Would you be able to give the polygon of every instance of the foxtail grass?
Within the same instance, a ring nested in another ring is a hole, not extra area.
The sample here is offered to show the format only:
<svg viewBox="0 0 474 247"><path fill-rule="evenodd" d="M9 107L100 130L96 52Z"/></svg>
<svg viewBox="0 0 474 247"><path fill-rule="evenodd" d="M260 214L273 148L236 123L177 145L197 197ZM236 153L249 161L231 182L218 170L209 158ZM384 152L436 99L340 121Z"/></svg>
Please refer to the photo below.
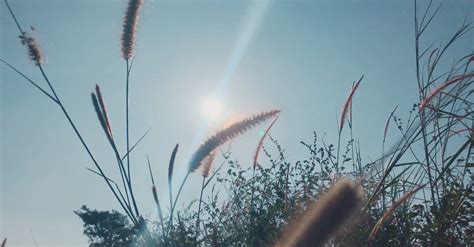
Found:
<svg viewBox="0 0 474 247"><path fill-rule="evenodd" d="M253 161L253 169L255 170L259 164L258 163L258 159L261 148L262 150L263 144L270 130L273 126L276 121L277 121L278 117L278 115L276 115L276 116L266 129L264 133L260 139L257 146L254 156Z"/></svg>
<svg viewBox="0 0 474 247"><path fill-rule="evenodd" d="M40 65L43 63L44 59L44 55L38 43L35 38L34 38L29 34L25 32L19 36L21 43L27 47L29 57L35 64L36 65Z"/></svg>
<svg viewBox="0 0 474 247"><path fill-rule="evenodd" d="M127 167L126 172L130 193L136 214L139 215L139 211L133 196L132 177L130 167L130 135L129 112L130 114L129 105L129 95L130 73L132 68L133 62L129 64L129 60L134 57L134 51L137 31L137 27L141 8L143 4L143 0L129 0L124 19L123 24L123 28L121 38L121 44L122 56L125 60L126 68L125 100L125 116L126 128L125 132L126 140L126 148L127 152L126 161Z"/></svg>
<svg viewBox="0 0 474 247"><path fill-rule="evenodd" d="M340 115L339 124L339 131L341 132L344 127L348 113L351 108L352 102L354 95L358 88L364 76L362 76L353 86L344 104Z"/></svg>
<svg viewBox="0 0 474 247"><path fill-rule="evenodd" d="M195 171L203 165L203 161L213 153L219 147L225 143L242 134L252 128L258 124L271 118L277 115L281 110L271 110L266 112L262 112L258 114L252 115L241 120L232 123L226 127L221 129L209 137L197 150L192 156L188 168L188 170L181 184L176 196L173 204L170 211L170 223L172 223L173 215L176 205L183 187L186 182L189 175ZM203 186L204 188L204 181Z"/></svg>
<svg viewBox="0 0 474 247"><path fill-rule="evenodd" d="M212 152L201 162L202 164L200 165L201 169L201 173L204 178L206 178L209 176L212 166L213 163L217 152L217 150L215 150Z"/></svg>
<svg viewBox="0 0 474 247"><path fill-rule="evenodd" d="M289 223L276 246L280 247L307 246L321 246L330 238L350 219L353 214L359 210L363 197L363 192L360 186L347 179L340 179L326 194L316 201L304 212Z"/></svg>
<svg viewBox="0 0 474 247"><path fill-rule="evenodd" d="M396 209L406 202L417 192L425 186L423 184L422 186L418 186L412 190L406 193L389 208L377 222L373 228L372 229L368 239L369 243L370 244L384 223L388 222L392 215L395 213Z"/></svg>
<svg viewBox="0 0 474 247"><path fill-rule="evenodd" d="M221 145L225 143L239 135L245 132L256 125L264 121L277 115L281 110L272 110L267 112L263 112L259 114L253 115L242 120L235 122L231 124L227 127L222 129L214 134L203 143L192 156L189 166L188 173L192 173L198 168L200 167L202 161Z"/></svg>
<svg viewBox="0 0 474 247"><path fill-rule="evenodd" d="M134 50L135 46L137 29L137 25L140 13L140 10L144 0L129 0L124 19L123 24L123 29L121 39L121 43L122 57L126 60L131 59L134 55Z"/></svg>
<svg viewBox="0 0 474 247"><path fill-rule="evenodd" d="M12 66L7 63L5 63L33 85L34 86L58 105L76 135L101 176L104 180L118 202L123 209L135 224L138 222L136 216L130 213L126 204L119 195L120 193L114 188L97 160L77 127L65 105L62 103L61 98L56 91L54 86L43 67L43 55L36 40L30 38L22 28L7 0L4 1L20 33L20 38L23 44L28 46L27 48L31 59L34 61L36 66L39 70L51 93L49 93L44 89Z"/></svg>
<svg viewBox="0 0 474 247"><path fill-rule="evenodd" d="M419 107L420 111L422 111L429 104L432 99L446 88L451 85L457 82L462 81L466 79L472 78L474 77L474 73L469 73L471 74L467 74L453 77L437 87L426 97L422 100Z"/></svg>
<svg viewBox="0 0 474 247"><path fill-rule="evenodd" d="M170 206L172 206L172 182L174 167L176 157L177 151L178 153L179 144L176 144L173 150L169 161L168 170L168 184L169 190Z"/></svg>
<svg viewBox="0 0 474 247"><path fill-rule="evenodd" d="M157 190L153 174L149 157L147 154L147 162L149 170L151 180L152 184L152 193L153 197L157 210L158 215L160 222L162 230L162 237L164 242L166 242L166 237L165 232L163 215L160 202L159 199Z"/></svg>

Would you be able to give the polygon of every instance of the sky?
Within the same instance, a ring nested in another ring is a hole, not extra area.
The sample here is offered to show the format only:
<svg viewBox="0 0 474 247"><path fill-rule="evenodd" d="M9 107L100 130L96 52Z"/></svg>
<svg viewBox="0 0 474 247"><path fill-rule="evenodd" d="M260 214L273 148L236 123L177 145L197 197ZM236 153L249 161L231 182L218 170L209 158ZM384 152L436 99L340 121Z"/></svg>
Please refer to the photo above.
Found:
<svg viewBox="0 0 474 247"><path fill-rule="evenodd" d="M290 161L305 158L307 154L299 141L311 141L313 129L328 143L337 143L337 121L341 107L353 82L365 75L354 101L354 135L361 140L362 156L367 163L380 155L384 124L392 109L398 105L399 116L404 117L417 100L414 51L414 14L413 1L303 1L264 0L254 1L185 1L145 0L139 23L135 59L131 76L130 107L131 141L136 140L150 127L151 132L131 155L135 194L142 212L151 217L156 217L146 162L148 153L155 174L162 204L167 206L167 167L170 154L175 144L180 143L176 164L175 182L180 182L192 153L203 138L231 118L272 109L282 109L282 114L270 133L283 144ZM91 208L103 210L120 209L118 204L102 180L88 171L93 165L59 108L4 65L0 65L1 207L0 238L7 237L9 246L34 246L36 240L39 246L87 246L87 239L82 233L82 221L72 213L84 204ZM12 0L10 4L24 28L34 27L33 35L37 38L45 54L45 70L84 137L98 159L112 176L116 175L114 156L100 127L90 101L90 94L97 83L101 85L120 150L124 151L125 139L124 132L125 64L120 51L120 37L126 1L104 0L98 1ZM18 32L3 2L0 6L0 56L45 87L37 70L17 38ZM473 21L474 3L470 1L446 1L428 30L422 45L435 41L437 46L450 37L464 20ZM232 142L233 158L249 165L264 124ZM454 46L442 65L446 66L473 50L474 39L472 31ZM180 208L198 196L199 174L192 174L179 203ZM220 101L222 114L202 110L204 102ZM388 141L396 142L396 132L391 130ZM426 7L427 1L420 1L420 9ZM435 1L435 7L443 1Z"/></svg>

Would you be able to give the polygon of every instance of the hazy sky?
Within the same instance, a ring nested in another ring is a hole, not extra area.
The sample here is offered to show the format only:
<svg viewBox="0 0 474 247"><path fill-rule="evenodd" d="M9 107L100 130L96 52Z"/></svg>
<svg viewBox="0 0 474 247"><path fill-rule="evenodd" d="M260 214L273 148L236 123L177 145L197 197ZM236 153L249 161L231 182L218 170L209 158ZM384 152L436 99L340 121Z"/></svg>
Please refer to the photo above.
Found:
<svg viewBox="0 0 474 247"><path fill-rule="evenodd" d="M135 140L151 127L152 131L132 155L134 187L142 212L154 218L155 212L146 163L146 154L150 155L159 188L162 205L168 206L166 173L169 156L175 144L180 143L175 181L180 181L191 152L203 136L231 116L254 113L275 108L283 110L271 133L284 145L291 162L306 157L299 140L311 140L313 129L329 143L336 143L336 123L341 106L353 81L365 75L354 101L354 133L361 140L363 161L370 161L380 155L384 123L392 109L398 104L401 117L406 115L417 98L414 59L414 14L413 1L219 1L145 1L139 25L136 56L131 78L131 139ZM87 240L82 234L82 221L72 212L84 205L101 210L119 209L118 204L102 180L84 169L93 165L59 109L12 71L1 64L1 222L0 237L8 237L9 246L33 246L32 232L40 246L63 245L87 245ZM57 0L11 0L11 5L25 29L34 26L34 32L46 56L45 68L80 130L98 158L112 175L116 172L113 154L100 127L90 101L90 95L96 83L100 83L109 110L113 129L122 151L124 146L124 106L125 64L121 57L119 40L126 1L94 0L63 1ZM3 3L0 8L1 18L0 56L43 85L40 75L17 38L18 32ZM427 32L425 45L432 41L438 46L452 35L465 18L472 20L474 9L473 1L446 1ZM258 138L258 128L233 142L233 156L245 164L252 157ZM455 59L473 51L474 38L471 33L454 46L443 65L450 65ZM217 94L220 98L224 112L213 122L203 114L202 103ZM180 205L196 198L199 176L194 174L184 189ZM426 6L426 1L420 1L420 9ZM389 141L397 140L393 132Z"/></svg>

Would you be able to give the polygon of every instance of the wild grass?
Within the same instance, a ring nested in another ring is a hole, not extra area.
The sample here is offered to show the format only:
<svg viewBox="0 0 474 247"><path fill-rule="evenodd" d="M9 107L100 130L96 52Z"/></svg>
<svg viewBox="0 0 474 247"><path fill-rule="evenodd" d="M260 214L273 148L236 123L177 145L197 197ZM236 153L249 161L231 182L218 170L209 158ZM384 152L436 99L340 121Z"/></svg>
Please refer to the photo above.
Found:
<svg viewBox="0 0 474 247"><path fill-rule="evenodd" d="M293 163L288 161L284 148L270 132L280 114L279 109L258 113L221 128L202 143L191 157L185 177L174 177L175 161L178 154L178 143L172 151L168 167L169 214L163 211L150 160L147 158L151 182L151 192L158 214L158 222L144 217L135 198L131 170L132 164L131 153L147 134L149 130L134 144L130 144L129 103L130 77L133 63L139 17L143 0L130 0L126 8L121 39L121 56L125 61L125 154L121 153L115 142L113 130L103 92L98 85L91 94L92 105L110 146L120 174L120 181L105 173L74 121L44 69L44 55L37 40L23 30L9 2L4 1L19 32L20 43L25 46L29 57L40 72L48 88L43 87L4 59L0 61L54 103L64 115L95 167L91 172L101 177L115 198L122 212L101 212L83 207L75 212L84 222L85 232L93 246L103 245L170 246L318 246L326 245L347 246L467 246L474 242L472 207L474 202L472 177L474 136L472 123L474 123L472 97L474 54L470 53L460 58L447 70L439 65L452 46L472 29L471 23L462 23L450 39L435 49L432 45L423 47L421 42L428 27L441 8L432 9L432 1L420 14L415 0L415 59L418 100L410 111L406 123L399 117L398 106L393 109L383 127L382 154L376 161L364 165L359 143L353 135L352 102L364 76L354 83L342 107L337 127L338 133L337 146L319 140L315 131L312 142L300 142L308 150L309 156ZM256 146L252 166L243 166L229 154L220 150L222 146L255 126L272 119ZM176 206L188 177L201 168L202 183L196 211L191 201L188 209L180 211ZM386 150L388 131L396 131L400 137ZM172 184L175 178L183 181L174 197ZM351 139L342 140L342 134L347 122ZM261 153L266 155L265 161L259 157Z"/></svg>

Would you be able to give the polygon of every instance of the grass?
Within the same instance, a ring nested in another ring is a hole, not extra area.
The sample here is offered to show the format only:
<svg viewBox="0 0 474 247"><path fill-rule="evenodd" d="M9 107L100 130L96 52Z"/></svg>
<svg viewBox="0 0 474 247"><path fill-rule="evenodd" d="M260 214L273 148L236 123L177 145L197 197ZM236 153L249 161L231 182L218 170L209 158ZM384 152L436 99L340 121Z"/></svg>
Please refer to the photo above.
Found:
<svg viewBox="0 0 474 247"><path fill-rule="evenodd" d="M92 104L100 124L114 154L120 176L118 182L105 173L74 121L43 67L44 55L36 39L24 31L7 0L4 1L19 31L20 43L26 47L29 57L40 72L48 87L44 88L5 60L0 61L38 90L61 110L95 167L91 172L101 177L127 217L121 217L117 211L107 214L83 208L75 213L83 219L91 244L115 244L107 241L122 241L145 246L212 246L235 245L258 246L356 245L390 246L435 245L464 246L473 243L472 214L472 150L474 145L472 95L474 53L458 59L447 72L438 66L451 46L473 29L470 23L463 23L448 42L436 48L421 45L425 32L440 9L433 9L431 1L420 15L415 0L415 59L419 101L415 103L405 124L398 115L398 105L390 114L385 124L380 158L370 164L363 164L360 148L353 135L352 103L363 77L354 83L342 108L338 125L338 138L336 146L319 141L315 132L312 143L300 142L309 152L308 158L291 163L286 158L284 148L270 132L279 115L279 109L252 115L222 128L203 142L193 155L186 174L174 197L172 185L173 173L179 145L175 146L171 154L168 170L169 197L170 201L169 213L165 214L159 199L150 160L148 164L151 181L151 190L159 218L157 222L143 217L134 194L131 170L131 153L146 135L148 131L132 146L130 142L129 105L130 78L139 17L142 4L142 0L130 0L126 9L121 40L122 56L126 63L125 86L125 155L119 152L102 90L98 85L91 94ZM273 119L259 141L253 159L253 165L246 168L230 157L230 152L219 151L222 146L258 124ZM176 206L188 177L200 168L202 180L197 209L178 211ZM125 231L118 239L111 240L106 233L96 231L102 222L90 223L85 216L102 215L116 220ZM387 131L394 125L400 136L389 149L385 150ZM350 140L342 140L342 132L347 125L350 135ZM267 165L259 158L261 152L265 153ZM213 170L213 164L223 159L222 164ZM213 185L211 191L207 191L208 199L204 196L209 185ZM271 145L275 150L277 157L269 150ZM218 192L227 193L223 199ZM265 140L272 142L264 146Z"/></svg>

